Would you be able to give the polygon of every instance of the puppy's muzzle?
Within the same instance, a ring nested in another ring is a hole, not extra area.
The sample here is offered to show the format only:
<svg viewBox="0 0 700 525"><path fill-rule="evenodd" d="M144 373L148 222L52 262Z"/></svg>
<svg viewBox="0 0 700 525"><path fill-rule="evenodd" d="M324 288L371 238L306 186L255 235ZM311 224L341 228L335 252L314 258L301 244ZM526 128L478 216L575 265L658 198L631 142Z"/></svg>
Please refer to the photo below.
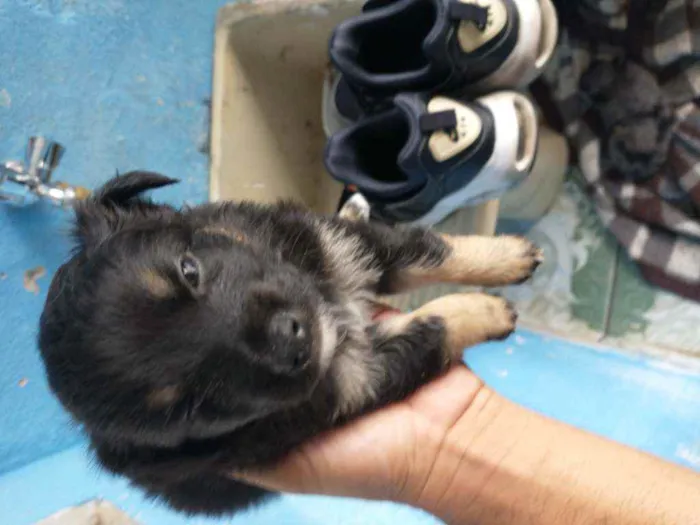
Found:
<svg viewBox="0 0 700 525"><path fill-rule="evenodd" d="M275 350L275 367L279 372L290 373L300 372L310 364L312 357L311 323L302 314L291 311L279 311L271 319L269 325L271 340L279 342L279 346Z"/></svg>

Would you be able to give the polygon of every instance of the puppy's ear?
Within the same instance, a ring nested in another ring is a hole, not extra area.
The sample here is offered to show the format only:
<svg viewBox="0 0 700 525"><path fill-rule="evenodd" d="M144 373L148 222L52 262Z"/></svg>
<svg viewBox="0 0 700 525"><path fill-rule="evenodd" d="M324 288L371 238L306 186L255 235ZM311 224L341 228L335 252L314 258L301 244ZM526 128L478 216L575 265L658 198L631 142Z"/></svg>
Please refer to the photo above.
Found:
<svg viewBox="0 0 700 525"><path fill-rule="evenodd" d="M195 441L190 447L170 449L165 448L151 449L140 449L122 445L118 450L93 441L92 446L101 464L111 472L127 476L132 482L144 488L152 496L158 497L171 507L189 514L228 515L260 502L265 498L273 495L271 492L234 480L229 473L231 469L226 467L226 455L215 452L217 447L207 446L206 442L198 445Z"/></svg>
<svg viewBox="0 0 700 525"><path fill-rule="evenodd" d="M154 172L140 171L133 171L122 175L118 175L109 181L101 188L96 193L96 197L100 204L104 205L111 204L118 206L125 206L129 200L146 191L174 184L179 181Z"/></svg>
<svg viewBox="0 0 700 525"><path fill-rule="evenodd" d="M75 236L82 249L89 250L100 243L110 235L118 230L130 211L137 209L144 211L151 209L155 210L161 207L141 199L135 199L143 192L177 183L179 181L154 172L138 171L133 171L125 174L116 176L99 189L89 198L77 204L75 208L76 218L76 225Z"/></svg>
<svg viewBox="0 0 700 525"><path fill-rule="evenodd" d="M178 482L191 476L214 470L217 464L222 458L222 451L214 447L192 446L190 450L176 447L170 448L152 448L147 446L141 447L125 443L118 447L114 447L108 442L95 437L91 438L91 447L101 464L114 472L126 475L132 479L152 485L166 485Z"/></svg>

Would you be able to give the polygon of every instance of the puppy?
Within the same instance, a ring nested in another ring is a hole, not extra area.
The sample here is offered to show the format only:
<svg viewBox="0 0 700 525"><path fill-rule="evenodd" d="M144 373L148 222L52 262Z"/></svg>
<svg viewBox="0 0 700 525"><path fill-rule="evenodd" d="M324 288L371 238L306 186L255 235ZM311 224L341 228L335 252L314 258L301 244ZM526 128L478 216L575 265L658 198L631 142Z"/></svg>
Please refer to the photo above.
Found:
<svg viewBox="0 0 700 525"><path fill-rule="evenodd" d="M54 277L41 319L39 342L51 389L88 435L99 462L109 471L126 476L149 494L184 512L214 515L232 513L264 499L269 493L230 478L231 471L269 466L311 436L404 397L460 360L465 347L484 341L503 338L513 331L516 314L505 300L477 293L452 295L438 299L409 314L377 317L378 297L437 282L493 286L527 280L541 260L541 254L530 242L518 237L447 237L418 228L391 228L362 221L315 215L293 204L214 203L181 210L144 200L138 194L177 182L156 173L134 172L115 178L76 208L76 252Z"/></svg>

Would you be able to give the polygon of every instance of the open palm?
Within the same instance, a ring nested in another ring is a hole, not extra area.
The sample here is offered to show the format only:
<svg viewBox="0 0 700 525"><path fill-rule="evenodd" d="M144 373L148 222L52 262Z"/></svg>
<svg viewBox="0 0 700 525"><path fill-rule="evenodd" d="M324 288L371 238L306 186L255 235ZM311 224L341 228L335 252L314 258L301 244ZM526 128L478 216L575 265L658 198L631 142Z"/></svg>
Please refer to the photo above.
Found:
<svg viewBox="0 0 700 525"><path fill-rule="evenodd" d="M471 404L482 385L479 379L464 366L457 366L444 376L425 386L403 402L393 404L347 425L313 439L288 456L285 460L272 470L246 475L246 481L277 491L332 495L373 499L389 499L399 501L409 497L409 492L421 489L409 486L408 481L427 476L442 444L460 417Z"/></svg>

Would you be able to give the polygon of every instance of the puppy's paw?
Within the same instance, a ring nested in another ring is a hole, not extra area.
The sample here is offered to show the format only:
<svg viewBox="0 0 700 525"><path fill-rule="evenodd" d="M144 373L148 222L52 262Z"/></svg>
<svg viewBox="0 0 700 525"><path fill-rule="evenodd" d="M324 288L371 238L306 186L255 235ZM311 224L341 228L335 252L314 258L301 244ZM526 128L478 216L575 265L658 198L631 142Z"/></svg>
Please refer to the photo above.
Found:
<svg viewBox="0 0 700 525"><path fill-rule="evenodd" d="M517 315L512 305L507 301L499 297L476 293L449 295L433 300L412 313L405 316L406 321L411 320L437 319L444 325L445 333L445 346L446 358L450 360L460 360L465 349L476 344L492 340L506 339L515 329Z"/></svg>
<svg viewBox="0 0 700 525"><path fill-rule="evenodd" d="M501 285L516 284L522 284L530 278L538 267L544 260L544 254L539 248L526 238L518 236L503 236L498 238L499 244L498 252L495 256L494 265L494 280Z"/></svg>
<svg viewBox="0 0 700 525"><path fill-rule="evenodd" d="M493 324L491 327L490 334L486 339L490 341L498 341L506 339L515 331L518 315L513 304L509 301L497 297L498 303L491 305L493 318Z"/></svg>
<svg viewBox="0 0 700 525"><path fill-rule="evenodd" d="M443 238L450 251L449 255L441 265L429 271L423 270L423 281L449 282L492 287L520 283L528 279L543 260L543 252L527 239L517 236L444 236Z"/></svg>
<svg viewBox="0 0 700 525"><path fill-rule="evenodd" d="M341 219L358 222L368 222L370 217L371 209L370 204L360 192L356 193L345 202L338 215Z"/></svg>

